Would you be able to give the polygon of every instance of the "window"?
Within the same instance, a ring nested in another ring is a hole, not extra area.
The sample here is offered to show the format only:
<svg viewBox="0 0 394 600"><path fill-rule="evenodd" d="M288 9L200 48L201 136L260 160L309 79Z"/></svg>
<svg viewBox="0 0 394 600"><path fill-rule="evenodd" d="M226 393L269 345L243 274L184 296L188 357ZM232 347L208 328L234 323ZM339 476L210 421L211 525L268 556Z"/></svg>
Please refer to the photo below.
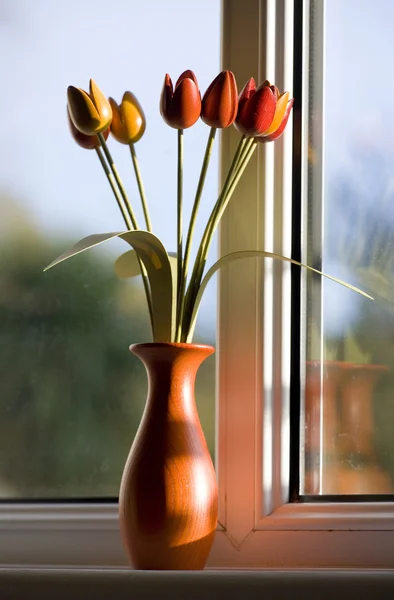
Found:
<svg viewBox="0 0 394 600"><path fill-rule="evenodd" d="M2 113L11 115L3 130L3 169L0 178L1 201L0 374L0 454L7 459L0 460L0 499L23 500L116 499L122 470L142 413L146 397L146 376L141 362L127 351L129 344L151 339L141 282L117 280L112 263L127 247L118 240L44 274L42 268L77 240L92 233L121 230L124 224L94 151L86 151L76 145L68 131L66 111L66 88L71 84L86 88L92 75L104 92L120 101L124 91L131 88L143 104L147 119L147 131L136 147L145 184L154 230L170 251L176 248L176 134L161 119L158 108L165 71L170 72L174 82L185 68L193 67L204 90L220 70L219 2L209 2L210 22L203 18L205 4L198 13L182 2L140 4L116 0L109 11L106 2L57 2L20 0L2 4L2 54L9 57L3 71ZM190 211L208 132L203 122L185 133L185 212ZM202 366L199 375L199 411L209 446L214 454L215 392L215 357L211 358ZM113 141L109 144L141 224L142 216L128 149ZM196 338L214 343L216 326L215 285L211 285L205 298ZM218 154L216 147L202 204L198 230L200 236L217 188ZM156 44L147 46L145 30L135 24L148 23ZM193 33L187 32L183 24L193 18ZM198 48L203 29L207 37L203 50Z"/></svg>
<svg viewBox="0 0 394 600"><path fill-rule="evenodd" d="M391 6L384 2L341 2L330 0L324 7L324 45L316 30L311 38L311 81L316 93L311 95L310 116L313 123L309 140L310 172L315 185L310 188L305 236L309 243L307 260L319 265L327 272L354 284L375 296L374 303L328 281L308 277L305 303L308 320L305 379L305 470L300 482L305 494L345 495L389 495L394 493L394 469L391 425L392 419L393 356L392 347L392 280L393 228L390 207L392 200L392 179L391 120L387 119L386 92L373 99L368 93L360 93L366 73L373 73L373 79L385 82L390 66L391 31L389 27ZM338 102L338 89L345 90L347 98L357 99L356 104ZM368 50L365 44L367 30L369 39Z"/></svg>
<svg viewBox="0 0 394 600"><path fill-rule="evenodd" d="M303 405L306 360L313 359L308 333L314 310L320 310L325 287L298 270L278 262L251 260L249 264L233 264L221 273L219 281L219 309L217 329L217 382L216 459L220 499L219 526L208 567L393 567L392 547L394 533L393 506L384 496L383 503L363 496L354 501L338 502L321 494L320 502L309 502L305 481L306 456L303 447L307 405ZM295 2L288 0L224 0L222 7L223 66L234 71L239 82L253 75L260 81L267 77L283 89L291 89L296 100L293 125L279 143L260 148L225 215L220 232L219 253L226 253L232 250L259 248L302 259L305 250L306 223L308 200L313 199L313 208L321 211L324 188L319 150L325 147L319 139L319 119L315 106L323 106L323 84L315 75L324 58L325 8L322 0ZM0 562L11 564L49 564L118 566L126 563L117 528L116 505L107 503L4 505L0 517ZM229 131L221 146L221 167L225 168L237 136ZM321 230L312 228L316 237L308 242L308 250L321 247ZM314 163L306 161L312 150L318 153ZM308 301L308 320L299 318ZM320 475L323 454L317 454ZM326 437L321 434L317 441L321 447ZM324 337L328 330L319 328L318 335ZM324 492L319 478L317 493ZM323 259L322 268L329 270Z"/></svg>

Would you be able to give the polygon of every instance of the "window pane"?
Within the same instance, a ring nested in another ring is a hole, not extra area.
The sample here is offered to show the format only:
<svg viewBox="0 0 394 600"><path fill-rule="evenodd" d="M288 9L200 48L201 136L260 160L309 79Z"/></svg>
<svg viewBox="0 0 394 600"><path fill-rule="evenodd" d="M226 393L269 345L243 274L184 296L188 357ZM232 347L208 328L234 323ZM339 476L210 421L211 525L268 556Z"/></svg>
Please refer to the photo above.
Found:
<svg viewBox="0 0 394 600"><path fill-rule="evenodd" d="M3 58L1 99L2 129L0 188L1 199L0 238L0 498L117 497L122 469L141 417L147 392L145 369L127 348L132 343L152 340L141 282L116 279L113 268L114 259L128 249L119 240L75 258L44 274L41 269L77 240L89 234L124 229L122 219L94 151L79 149L69 134L66 116L66 87L72 84L86 89L92 76L104 92L119 101L127 88L135 92L147 116L147 131L136 147L148 199L154 231L170 252L176 250L176 131L166 126L159 115L159 98L166 71L175 81L186 68L196 72L202 93L220 69L220 0L189 3L178 0L137 2L92 0L77 1L10 0L0 3L0 47ZM201 121L185 132L184 221L188 222L209 129ZM200 369L196 393L201 421L212 453L214 449L214 382L215 360L212 356ZM195 340L215 344L216 284L211 284L203 301ZM143 221L128 148L109 141L115 161L133 201L139 222ZM215 150L206 184L195 239L199 238L217 193L218 156Z"/></svg>
<svg viewBox="0 0 394 600"><path fill-rule="evenodd" d="M393 140L394 122L391 117L392 57L394 46L391 23L394 17L394 4L381 0L372 3L366 0L330 0L325 3L325 36L323 80L317 63L312 77L315 85L323 85L323 102L311 108L311 127L323 131L323 209L318 192L309 196L309 209L312 223L320 211L322 227L309 234L310 249L309 257L326 272L361 288L375 297L373 302L329 281L319 281L313 276L308 287L308 343L305 373L305 469L304 494L394 494L394 448L392 430L394 415L393 393L394 385L394 217ZM310 169L319 170L320 146L316 143L309 148Z"/></svg>

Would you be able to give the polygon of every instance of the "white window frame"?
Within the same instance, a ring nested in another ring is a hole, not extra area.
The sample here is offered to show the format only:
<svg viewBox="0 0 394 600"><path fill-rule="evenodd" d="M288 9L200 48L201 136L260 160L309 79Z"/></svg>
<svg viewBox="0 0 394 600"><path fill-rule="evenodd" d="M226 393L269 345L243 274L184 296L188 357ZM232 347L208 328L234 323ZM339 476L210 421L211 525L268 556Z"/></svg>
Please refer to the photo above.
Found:
<svg viewBox="0 0 394 600"><path fill-rule="evenodd" d="M394 503L289 503L290 483L290 374L291 284L289 265L253 259L232 265L220 274L218 327L217 468L219 484L219 526L207 568L330 567L394 568ZM0 506L0 565L121 567L127 564L118 528L117 505L113 504L4 504ZM292 127L290 122L286 134L275 144L261 145L225 214L220 231L220 255L241 249L264 249L290 256L292 224ZM223 0L223 66L234 71L240 83L253 74L259 82L268 77L282 89L293 91L293 33L294 9L302 6L304 29L312 18L319 20L323 31L323 0ZM224 170L240 136L234 131L227 131L222 140L222 166ZM302 96L302 114L309 115L308 78L304 77ZM304 119L301 138L302 156L307 156L308 119ZM302 168L302 195L308 192L308 169L305 160ZM308 38L304 35L302 69L308 70ZM303 227L308 226L304 215Z"/></svg>

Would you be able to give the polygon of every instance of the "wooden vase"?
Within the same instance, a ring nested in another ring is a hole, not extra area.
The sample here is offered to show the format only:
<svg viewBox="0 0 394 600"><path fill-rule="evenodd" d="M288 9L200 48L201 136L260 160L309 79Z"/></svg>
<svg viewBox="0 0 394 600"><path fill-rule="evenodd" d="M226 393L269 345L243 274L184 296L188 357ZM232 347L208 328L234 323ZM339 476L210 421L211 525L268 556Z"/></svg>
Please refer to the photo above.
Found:
<svg viewBox="0 0 394 600"><path fill-rule="evenodd" d="M215 351L211 346L177 343L148 343L132 345L129 349L140 358L146 367L148 378L148 396L143 416L124 469L120 490L119 505L120 529L130 563L135 569L174 570L192 570L204 568L214 537L217 525L217 483L214 469L198 416L194 395L195 378L200 364Z"/></svg>

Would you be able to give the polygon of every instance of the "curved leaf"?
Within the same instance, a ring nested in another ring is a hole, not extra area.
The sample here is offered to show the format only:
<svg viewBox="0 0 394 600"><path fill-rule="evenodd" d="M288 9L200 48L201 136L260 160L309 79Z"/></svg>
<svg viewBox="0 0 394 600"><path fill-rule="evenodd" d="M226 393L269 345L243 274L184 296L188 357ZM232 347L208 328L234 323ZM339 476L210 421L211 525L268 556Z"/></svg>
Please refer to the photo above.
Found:
<svg viewBox="0 0 394 600"><path fill-rule="evenodd" d="M202 296L209 281L218 269L227 264L236 260L248 258L270 258L293 264L300 266L327 278L356 292L372 300L373 297L359 289L345 282L300 262L283 256L278 254L264 251L252 250L250 251L240 251L229 254L218 260L207 272L201 283L194 305L190 323L189 331L187 335L186 342L191 343L195 327L199 308Z"/></svg>
<svg viewBox="0 0 394 600"><path fill-rule="evenodd" d="M91 235L79 241L69 250L65 252L44 269L45 271L62 262L80 253L116 237L121 238L134 248L146 269L151 289L152 301L152 325L155 342L172 342L175 331L176 289L173 283L170 261L166 251L160 240L151 233L139 230L132 231L98 234Z"/></svg>
<svg viewBox="0 0 394 600"><path fill-rule="evenodd" d="M141 275L140 262L139 264L138 256L134 250L129 250L117 258L115 262L114 269L116 274L118 278L122 279L126 279L133 278L137 276ZM173 252L169 252L168 256L170 263L172 269L174 261L176 266L177 259L177 255Z"/></svg>
<svg viewBox="0 0 394 600"><path fill-rule="evenodd" d="M124 253L116 259L114 266L114 271L118 278L122 279L126 279L135 277L141 275L141 271L137 253L133 249Z"/></svg>

